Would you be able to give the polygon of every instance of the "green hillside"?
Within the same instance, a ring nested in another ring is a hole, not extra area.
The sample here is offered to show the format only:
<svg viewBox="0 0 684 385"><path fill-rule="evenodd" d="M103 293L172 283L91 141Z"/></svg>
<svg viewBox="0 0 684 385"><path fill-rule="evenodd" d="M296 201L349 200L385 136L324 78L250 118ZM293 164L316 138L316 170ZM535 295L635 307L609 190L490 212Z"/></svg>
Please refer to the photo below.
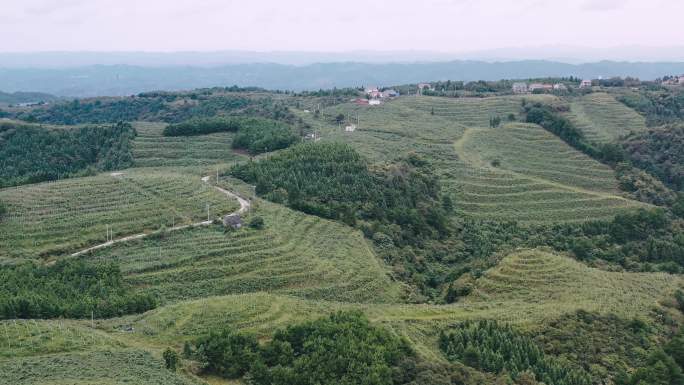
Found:
<svg viewBox="0 0 684 385"><path fill-rule="evenodd" d="M607 93L592 93L587 95L573 99L570 105L569 117L578 128L583 131L586 137L591 141L597 143L604 143L615 142L616 140L633 132L638 133L646 130L646 125L645 118L630 108L619 102L611 95Z"/></svg>
<svg viewBox="0 0 684 385"><path fill-rule="evenodd" d="M131 162L112 168L73 168L77 160L45 141L40 145L60 155L53 168L78 170L70 178L38 183L17 179L18 186L0 189L0 276L5 277L0 299L0 384L284 385L331 385L351 377L371 385L541 385L539 375L550 385L651 385L653 378L667 378L658 385L681 385L675 378L684 361L679 341L684 341L684 221L676 190L661 207L636 201L615 169L643 172L658 170L674 181L680 166L676 153L659 158L657 148L676 149L677 131L668 126L630 137L629 155L642 163L619 164L570 141L579 130L599 149L622 154L624 134L646 131L643 117L613 98L621 90L572 90L550 94L510 95L510 80L495 83L449 83L449 96L399 96L373 106L349 101L363 95L355 89L295 93L229 88L150 93L128 98L103 98L25 108L14 117L53 123L48 129L58 132L66 123L130 121L136 132L123 147ZM538 125L527 122L530 103L543 103ZM634 178L631 183L644 195L653 187L647 178ZM16 146L27 152L36 143L17 140ZM264 123L237 128L227 121ZM174 136L163 135L168 123L175 123ZM15 152L1 164L27 157ZM237 136L249 153L233 148ZM563 373L580 374L563 383ZM42 165L29 169L39 176ZM415 90L415 84L395 88Z"/></svg>
<svg viewBox="0 0 684 385"><path fill-rule="evenodd" d="M245 158L231 149L234 133L220 133L197 136L163 136L162 132L166 124L150 122L138 122L134 124L138 134L133 143L132 153L136 167L151 167L204 166L219 163L226 163Z"/></svg>
<svg viewBox="0 0 684 385"><path fill-rule="evenodd" d="M0 190L0 198L7 206L7 212L0 224L0 259L13 258L29 258L70 253L89 246L107 241L107 227L112 232L110 236L114 238L176 225L187 224L207 219L207 203L212 217L231 212L237 208L237 203L203 182L198 177L164 170L138 169L97 175L93 177L77 178Z"/></svg>
<svg viewBox="0 0 684 385"><path fill-rule="evenodd" d="M339 223L304 214L261 200L250 215L264 218L265 230L244 229L238 232L225 234L221 228L193 229L172 233L161 239L146 239L119 245L96 252L90 259L94 261L117 261L129 282L145 291L150 291L166 301L174 301L220 295L259 292L263 291L306 298L356 302L394 302L399 300L401 290L397 283L390 281L361 233Z"/></svg>
<svg viewBox="0 0 684 385"><path fill-rule="evenodd" d="M638 203L624 198L618 190L614 171L565 144L562 140L537 126L505 123L497 128L489 128L489 118L499 116L505 122L512 113L518 118L523 97L476 98L407 97L369 108L346 104L323 109L326 119L314 119L309 113L300 115L322 133L322 140L349 142L363 154L375 161L381 162L395 159L402 154L412 151L431 159L445 189L454 195L458 211L477 218L500 220L513 220L531 224L586 221L597 219L609 219L622 210L638 207ZM327 120L341 113L355 123L358 114L359 127L353 132L347 132ZM554 103L558 99L547 95L530 95L526 100Z"/></svg>

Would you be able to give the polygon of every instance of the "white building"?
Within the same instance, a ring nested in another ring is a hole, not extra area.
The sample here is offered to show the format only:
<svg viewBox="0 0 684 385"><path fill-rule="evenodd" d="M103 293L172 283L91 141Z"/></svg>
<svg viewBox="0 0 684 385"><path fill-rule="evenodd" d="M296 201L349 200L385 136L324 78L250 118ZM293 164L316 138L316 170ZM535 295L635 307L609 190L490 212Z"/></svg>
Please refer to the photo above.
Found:
<svg viewBox="0 0 684 385"><path fill-rule="evenodd" d="M592 81L587 79L583 80L582 81L579 88L591 88L592 86Z"/></svg>
<svg viewBox="0 0 684 385"><path fill-rule="evenodd" d="M356 125L352 123L346 126L345 127L345 132L354 132L356 129Z"/></svg>
<svg viewBox="0 0 684 385"><path fill-rule="evenodd" d="M523 82L517 82L512 84L512 91L517 94L523 94L528 92L528 87L527 83Z"/></svg>
<svg viewBox="0 0 684 385"><path fill-rule="evenodd" d="M377 99L372 99L368 101L368 104L371 105L380 105L381 103L381 101Z"/></svg>

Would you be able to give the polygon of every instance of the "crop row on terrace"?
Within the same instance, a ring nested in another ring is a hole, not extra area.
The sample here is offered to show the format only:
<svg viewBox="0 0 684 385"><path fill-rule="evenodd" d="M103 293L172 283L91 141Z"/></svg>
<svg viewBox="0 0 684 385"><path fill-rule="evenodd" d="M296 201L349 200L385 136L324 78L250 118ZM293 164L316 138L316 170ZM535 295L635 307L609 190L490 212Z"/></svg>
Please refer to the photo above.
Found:
<svg viewBox="0 0 684 385"><path fill-rule="evenodd" d="M218 327L226 327L255 333L266 338L278 327L315 318L340 310L361 310L373 321L386 325L413 342L419 350L429 356L440 357L436 350L436 337L439 329L455 322L471 319L493 319L518 324L522 327L533 327L579 309L600 314L614 314L625 318L646 317L658 303L683 283L680 277L661 273L638 273L608 272L588 267L567 257L542 250L519 250L505 257L498 266L486 272L484 276L476 281L473 293L456 304L443 306L423 304L363 304L321 300L310 300L272 293L253 293L205 298L176 303L153 310L142 316L130 316L103 322L102 328L115 332L125 325L135 325L135 333L122 334L122 338L142 341L154 345L173 344L179 346L183 343Z"/></svg>
<svg viewBox="0 0 684 385"><path fill-rule="evenodd" d="M640 204L621 197L613 170L577 151L537 125L506 123L496 128L489 128L489 116L499 116L506 121L508 113L518 114L522 100L557 103L560 99L547 95L530 95L474 99L426 97L406 97L373 107L343 104L323 109L322 119L315 119L309 113L300 115L321 132L323 140L349 142L372 162L387 162L413 151L432 162L434 171L440 178L444 191L453 195L459 212L481 219L512 220L531 224L588 221L598 219L610 219L618 213L636 208ZM355 132L348 132L329 122L339 114L351 117L353 122L358 113L360 125Z"/></svg>
<svg viewBox="0 0 684 385"><path fill-rule="evenodd" d="M132 151L136 167L185 166L205 166L213 164L230 162L242 159L242 155L234 152L231 147L234 134L226 132L207 135L165 137L162 133L165 123L137 122L134 125L138 134L134 140Z"/></svg>
<svg viewBox="0 0 684 385"><path fill-rule="evenodd" d="M574 99L570 104L570 112L567 114L570 119L585 135L591 141L597 143L607 143L614 142L621 137L633 132L638 132L646 130L645 118L632 109L617 101L612 95L605 93L593 93Z"/></svg>
<svg viewBox="0 0 684 385"><path fill-rule="evenodd" d="M400 290L396 283L391 282L373 254L361 233L335 222L304 214L266 202L259 202L259 207L251 214L263 217L267 227L262 230L244 228L235 232L224 233L222 228L194 229L171 233L160 239L146 239L119 245L98 251L88 258L93 261L117 261L129 283L160 296L163 301L175 301L210 296L265 291L307 298L362 302L390 302L398 299Z"/></svg>
<svg viewBox="0 0 684 385"><path fill-rule="evenodd" d="M113 238L161 228L207 219L207 203L211 217L230 212L238 207L237 202L227 197L196 177L172 172L145 169L125 171L119 174L103 174L93 177L70 179L0 190L0 198L7 206L8 212L0 223L0 259L15 258L34 258L40 255L69 253L93 244L106 242L108 227Z"/></svg>

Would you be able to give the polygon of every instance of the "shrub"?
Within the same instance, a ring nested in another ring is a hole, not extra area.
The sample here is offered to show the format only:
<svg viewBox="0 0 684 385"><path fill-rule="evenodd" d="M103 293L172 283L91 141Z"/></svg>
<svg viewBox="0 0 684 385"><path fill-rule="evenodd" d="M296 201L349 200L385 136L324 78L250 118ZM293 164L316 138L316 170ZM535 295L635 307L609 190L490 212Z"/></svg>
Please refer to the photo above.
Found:
<svg viewBox="0 0 684 385"><path fill-rule="evenodd" d="M165 362L165 367L170 370L175 372L180 362L180 358L177 352L171 348L167 348L163 353L163 357Z"/></svg>
<svg viewBox="0 0 684 385"><path fill-rule="evenodd" d="M249 227L260 230L264 228L265 224L263 218L259 216L252 217L249 223Z"/></svg>

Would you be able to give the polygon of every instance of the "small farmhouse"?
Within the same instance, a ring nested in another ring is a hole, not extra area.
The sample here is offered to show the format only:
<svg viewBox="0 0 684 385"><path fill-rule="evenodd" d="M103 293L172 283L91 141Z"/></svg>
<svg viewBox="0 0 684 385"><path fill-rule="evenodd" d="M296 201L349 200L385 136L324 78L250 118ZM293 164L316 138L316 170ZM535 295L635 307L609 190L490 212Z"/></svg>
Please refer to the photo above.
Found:
<svg viewBox="0 0 684 385"><path fill-rule="evenodd" d="M345 132L354 132L356 130L357 126L354 124L350 124L346 126L345 127Z"/></svg>
<svg viewBox="0 0 684 385"><path fill-rule="evenodd" d="M565 91L568 89L566 85L562 83L557 83L553 85L553 89L557 91Z"/></svg>
<svg viewBox="0 0 684 385"><path fill-rule="evenodd" d="M533 92L537 90L544 91L548 91L553 89L553 87L551 84L539 83L533 83L529 85L528 90L529 92Z"/></svg>
<svg viewBox="0 0 684 385"><path fill-rule="evenodd" d="M528 92L528 87L527 83L523 82L517 82L512 84L512 91L517 94L523 94Z"/></svg>
<svg viewBox="0 0 684 385"><path fill-rule="evenodd" d="M382 97L385 98L393 98L399 96L399 94L396 90L392 89L390 89L382 92Z"/></svg>
<svg viewBox="0 0 684 385"><path fill-rule="evenodd" d="M238 229L242 227L242 218L237 214L230 214L225 216L224 215L223 222L224 227L230 227L234 229Z"/></svg>
<svg viewBox="0 0 684 385"><path fill-rule="evenodd" d="M371 105L380 105L381 103L381 101L377 99L372 99L368 101L368 104Z"/></svg>
<svg viewBox="0 0 684 385"><path fill-rule="evenodd" d="M587 79L583 80L582 81L579 88L591 88L592 86L592 81Z"/></svg>
<svg viewBox="0 0 684 385"><path fill-rule="evenodd" d="M684 74L683 74L678 77L678 81L679 85L684 85Z"/></svg>

